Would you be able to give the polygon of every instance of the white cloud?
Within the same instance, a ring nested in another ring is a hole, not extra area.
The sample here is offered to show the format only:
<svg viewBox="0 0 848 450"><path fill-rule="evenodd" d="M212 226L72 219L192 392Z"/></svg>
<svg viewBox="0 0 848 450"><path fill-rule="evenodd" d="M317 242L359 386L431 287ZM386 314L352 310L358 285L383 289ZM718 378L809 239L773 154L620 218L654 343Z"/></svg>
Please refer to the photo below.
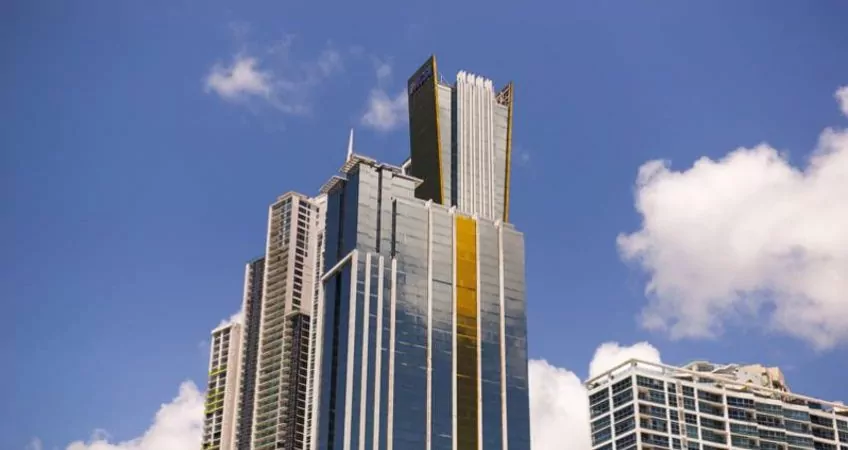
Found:
<svg viewBox="0 0 848 450"><path fill-rule="evenodd" d="M848 118L848 86L843 86L837 90L835 96L838 102L839 102L840 108L843 114Z"/></svg>
<svg viewBox="0 0 848 450"><path fill-rule="evenodd" d="M258 70L257 66L258 62L257 58L237 54L230 66L224 66L219 63L213 66L205 81L205 87L207 91L213 91L226 100L240 101L250 96L269 97L272 91L272 76L270 72Z"/></svg>
<svg viewBox="0 0 848 450"><path fill-rule="evenodd" d="M576 374L565 369L554 367L544 360L530 360L529 365L529 377L531 428L531 446L533 450L561 450L565 442L570 443L569 450L590 450L589 407L587 393L581 381Z"/></svg>
<svg viewBox="0 0 848 450"><path fill-rule="evenodd" d="M389 96L386 91L380 88L376 88L371 91L369 97L367 110L362 117L361 122L363 125L383 132L392 130L405 123L407 118L407 96L405 90L393 97Z"/></svg>
<svg viewBox="0 0 848 450"><path fill-rule="evenodd" d="M43 450L43 445L40 439L38 438L33 438L27 445L24 450Z"/></svg>
<svg viewBox="0 0 848 450"><path fill-rule="evenodd" d="M243 323L244 318L244 314L243 310L239 310L239 311L230 316L229 318L221 321L216 328L233 323Z"/></svg>
<svg viewBox="0 0 848 450"><path fill-rule="evenodd" d="M622 363L632 359L636 359L648 362L661 363L660 354L658 350L647 342L642 342L629 346L623 347L619 344L615 342L608 342L599 346L596 350L589 367L589 378L593 378L610 370Z"/></svg>
<svg viewBox="0 0 848 450"><path fill-rule="evenodd" d="M392 69L391 65L385 62L377 61L376 64L376 75L378 82L382 82L390 79L392 75Z"/></svg>
<svg viewBox="0 0 848 450"><path fill-rule="evenodd" d="M290 53L294 37L288 37L265 49L266 58L261 60L253 54L243 51L235 55L230 64L215 63L204 79L204 90L208 93L214 93L226 101L244 104L266 104L288 114L305 114L310 111L312 104L312 95L315 88L327 79L343 70L343 59L341 54L332 47L325 48L314 60L295 60Z"/></svg>
<svg viewBox="0 0 848 450"><path fill-rule="evenodd" d="M389 94L385 86L391 83L393 71L390 63L372 57L377 82L377 86L370 91L366 109L360 120L362 125L382 132L388 132L406 123L408 116L406 91L402 90L395 95Z"/></svg>
<svg viewBox="0 0 848 450"><path fill-rule="evenodd" d="M88 442L77 441L68 445L66 450L140 450L193 449L200 448L201 443L204 400L203 395L191 381L181 383L178 396L169 403L163 404L156 414L152 425L142 436L128 441L113 443L109 442L109 437L105 432L96 431Z"/></svg>
<svg viewBox="0 0 848 450"><path fill-rule="evenodd" d="M529 364L529 379L532 450L589 450L591 446L588 397L581 380L574 372L552 366L546 360L531 360ZM627 360L635 358L650 362L661 362L659 352L648 343L638 343L629 347L622 347L618 343L608 342L598 347L589 366L590 377L604 372Z"/></svg>
<svg viewBox="0 0 848 450"><path fill-rule="evenodd" d="M777 150L765 144L750 148L739 148L718 161L702 158L686 171L672 171L664 161L651 161L640 167L636 189L636 208L642 216L641 230L617 237L623 259L637 263L650 277L646 290L649 302L642 312L641 321L646 328L667 331L672 338L701 338L718 336L727 322L764 317L773 329L804 340L821 350L848 341L848 275L848 131L827 129L822 133L818 146L803 170L791 166Z"/></svg>

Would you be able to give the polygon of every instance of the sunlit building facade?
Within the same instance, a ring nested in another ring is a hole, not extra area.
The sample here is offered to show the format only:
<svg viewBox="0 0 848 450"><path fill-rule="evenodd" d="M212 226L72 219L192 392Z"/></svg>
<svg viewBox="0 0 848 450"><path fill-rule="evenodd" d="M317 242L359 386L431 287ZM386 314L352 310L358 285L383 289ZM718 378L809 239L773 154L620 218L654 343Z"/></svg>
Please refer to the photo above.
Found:
<svg viewBox="0 0 848 450"><path fill-rule="evenodd" d="M848 450L848 409L844 405L791 393L779 369L753 365L718 365L705 362L696 362L680 368L632 360L587 382L592 436L592 448L596 450L663 449L708 450L743 449L770 450Z"/></svg>
<svg viewBox="0 0 848 450"><path fill-rule="evenodd" d="M361 449L445 450L462 449L529 449L529 403L528 399L523 235L503 220L470 215L448 206L414 196L423 182L397 167L354 155L322 190L327 196L325 240L324 305L321 346L322 353L315 447L322 450Z"/></svg>

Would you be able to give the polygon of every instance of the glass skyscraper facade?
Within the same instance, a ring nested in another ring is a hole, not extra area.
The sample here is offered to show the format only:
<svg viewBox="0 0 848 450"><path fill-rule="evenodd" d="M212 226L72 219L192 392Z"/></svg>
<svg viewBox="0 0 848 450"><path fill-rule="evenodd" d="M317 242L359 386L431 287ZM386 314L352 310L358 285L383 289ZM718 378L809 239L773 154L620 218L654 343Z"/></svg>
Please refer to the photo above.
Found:
<svg viewBox="0 0 848 450"><path fill-rule="evenodd" d="M664 449L709 450L738 449L779 450L848 450L848 409L844 405L790 393L777 369L760 366L718 365L700 362L681 368L636 361L630 361L588 382L592 443L594 450Z"/></svg>
<svg viewBox="0 0 848 450"><path fill-rule="evenodd" d="M325 188L327 199L325 242L324 307L321 339L322 355L316 443L318 449L529 449L529 403L528 399L523 235L507 222L465 214L457 209L414 197L422 181L399 168L355 155Z"/></svg>

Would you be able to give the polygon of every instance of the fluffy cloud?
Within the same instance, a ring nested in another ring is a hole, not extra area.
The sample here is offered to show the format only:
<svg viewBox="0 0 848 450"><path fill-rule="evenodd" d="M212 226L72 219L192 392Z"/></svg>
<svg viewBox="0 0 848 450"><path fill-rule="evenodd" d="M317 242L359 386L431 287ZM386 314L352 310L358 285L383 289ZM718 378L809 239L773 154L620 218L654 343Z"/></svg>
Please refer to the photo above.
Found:
<svg viewBox="0 0 848 450"><path fill-rule="evenodd" d="M141 437L125 442L111 443L107 434L102 431L96 431L88 442L76 441L67 446L66 450L152 450L175 449L195 449L200 448L201 441L204 401L203 395L192 382L186 381L179 387L179 395L169 403L162 405L156 414L152 425Z"/></svg>
<svg viewBox="0 0 848 450"><path fill-rule="evenodd" d="M841 111L848 117L848 86L844 86L838 89L835 95L836 98L839 103Z"/></svg>
<svg viewBox="0 0 848 450"><path fill-rule="evenodd" d="M205 81L205 90L213 91L226 100L240 101L252 96L267 98L271 95L273 78L270 72L258 70L257 66L258 62L256 58L237 54L230 66L224 66L219 63L213 66Z"/></svg>
<svg viewBox="0 0 848 450"><path fill-rule="evenodd" d="M737 149L718 161L702 158L687 170L673 171L665 161L651 161L640 167L636 189L636 208L642 216L641 230L618 236L618 246L624 259L638 264L650 277L646 290L649 302L642 312L641 321L646 328L667 331L672 338L701 338L718 336L728 321L754 317L764 317L773 329L804 340L819 349L826 349L848 340L848 275L848 173L848 130L826 129L820 137L818 145L803 169L795 168L775 149L765 144ZM842 88L837 95L841 100L848 98L848 90Z"/></svg>
<svg viewBox="0 0 848 450"><path fill-rule="evenodd" d="M574 372L552 366L546 360L531 360L529 364L529 376L532 450L561 450L566 442L568 450L589 450L591 446L588 403L587 393L580 379ZM608 342L598 347L589 366L590 377L596 376L630 359L639 359L650 362L661 362L658 350L647 343L638 343L629 347L622 347L618 343Z"/></svg>
<svg viewBox="0 0 848 450"><path fill-rule="evenodd" d="M41 440L37 438L33 438L30 442L25 448L25 450L43 450L43 446Z"/></svg>
<svg viewBox="0 0 848 450"><path fill-rule="evenodd" d="M311 95L314 88L332 75L342 70L343 66L342 55L333 48L327 48L314 59L306 61L295 61L291 54L292 39L287 39L268 48L265 52L267 56L263 61L258 56L242 51L234 56L229 64L215 63L204 78L204 91L216 94L225 101L243 104L253 104L256 100L289 114L304 114L309 112L311 107Z"/></svg>
<svg viewBox="0 0 848 450"><path fill-rule="evenodd" d="M383 132L392 130L405 123L407 118L407 96L404 90L392 98L386 91L381 88L376 88L371 91L366 112L362 116L361 123L365 126Z"/></svg>
<svg viewBox="0 0 848 450"><path fill-rule="evenodd" d="M382 132L391 131L404 124L408 118L407 107L407 95L405 89L394 95L389 94L385 86L390 84L393 72L392 67L389 63L373 58L377 86L370 91L366 109L360 121L363 126Z"/></svg>
<svg viewBox="0 0 848 450"><path fill-rule="evenodd" d="M216 328L226 325L234 323L243 323L244 318L244 314L243 310L239 310L239 311L230 316L229 318L221 321Z"/></svg>

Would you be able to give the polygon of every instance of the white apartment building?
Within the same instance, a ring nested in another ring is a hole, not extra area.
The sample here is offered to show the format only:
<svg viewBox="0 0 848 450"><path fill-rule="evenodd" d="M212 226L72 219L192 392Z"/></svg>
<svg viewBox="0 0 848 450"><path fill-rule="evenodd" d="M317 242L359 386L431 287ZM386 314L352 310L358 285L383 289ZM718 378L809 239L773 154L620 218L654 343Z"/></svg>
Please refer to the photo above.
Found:
<svg viewBox="0 0 848 450"><path fill-rule="evenodd" d="M630 360L587 382L592 436L592 448L596 450L663 449L710 450L745 449L770 450L848 450L848 409L841 403L826 401L791 393L780 370L759 365L720 365L699 361L680 367Z"/></svg>

